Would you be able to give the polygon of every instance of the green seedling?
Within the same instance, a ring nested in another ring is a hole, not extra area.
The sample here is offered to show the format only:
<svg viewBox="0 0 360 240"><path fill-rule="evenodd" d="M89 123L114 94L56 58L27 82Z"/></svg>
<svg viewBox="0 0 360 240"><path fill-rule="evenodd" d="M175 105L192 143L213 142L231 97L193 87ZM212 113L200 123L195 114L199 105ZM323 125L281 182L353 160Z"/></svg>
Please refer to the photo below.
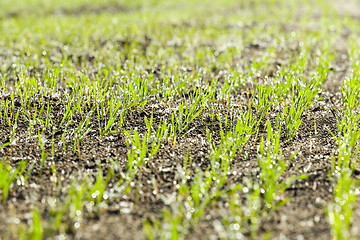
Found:
<svg viewBox="0 0 360 240"><path fill-rule="evenodd" d="M148 219L143 222L143 226L146 235L148 239L184 239L188 231L188 226L189 228L188 222L184 221L184 218L182 214L182 207L179 206L179 210L174 208L175 213L167 209L164 210L162 214L161 220L156 220L152 226Z"/></svg>
<svg viewBox="0 0 360 240"><path fill-rule="evenodd" d="M266 124L267 131L266 142L263 139L260 144L258 163L259 168L257 177L253 179L246 178L244 186L238 186L239 192L230 193L229 196L231 198L229 210L232 216L228 217L223 217L223 223L218 223L220 228L224 228L221 234L228 238L234 238L237 236L243 236L249 233L252 240L258 238L258 232L263 221L269 217L274 211L288 201L284 193L286 189L290 187L292 183L298 180L306 178L306 175L293 176L283 179L283 175L291 159L287 161L283 159L280 147L280 142L281 126L278 125L276 131L273 130L268 120Z"/></svg>
<svg viewBox="0 0 360 240"><path fill-rule="evenodd" d="M230 200L229 204L229 208L230 216L226 215L222 217L222 224L220 221L214 222L217 226L219 234L222 238L227 239L242 239L246 236L250 236L250 239L259 239L260 237L258 233L262 223L263 223L266 218L266 214L264 217L264 212L262 206L262 199L261 186L257 183L253 182L249 179L245 179L245 186L239 187L238 191L231 192L229 195ZM262 239L271 239L271 232L266 232L262 234Z"/></svg>
<svg viewBox="0 0 360 240"><path fill-rule="evenodd" d="M109 118L108 121L105 122L104 133L106 135L116 132L116 130L112 130L114 124L118 115L118 112L122 105L122 103L121 102L116 100L117 99L111 99L110 102L110 106L107 108L110 108ZM122 123L122 121L121 120L120 123L120 127Z"/></svg>
<svg viewBox="0 0 360 240"><path fill-rule="evenodd" d="M91 185L89 188L87 195L87 199L89 202L86 206L89 213L91 214L95 213L96 216L98 216L100 212L100 210L102 206L100 205L104 202L103 201L108 199L108 195L105 193L106 189L106 187L110 179L110 175L109 175L104 179L101 172L99 171L95 182L92 187Z"/></svg>
<svg viewBox="0 0 360 240"><path fill-rule="evenodd" d="M44 132L48 132L51 133L52 131L52 126L54 126L53 122L51 118L51 114L52 108L49 104L47 104L46 115L45 121L43 121L41 120L42 131ZM39 116L41 115L40 113Z"/></svg>
<svg viewBox="0 0 360 240"><path fill-rule="evenodd" d="M37 115L37 108L35 108L35 111L31 120L30 116L28 120L29 122L29 126L26 134L27 138L27 140L30 139L31 135L32 136L36 123Z"/></svg>
<svg viewBox="0 0 360 240"><path fill-rule="evenodd" d="M343 168L338 168L334 174L334 199L332 203L328 204L326 209L325 209L331 228L332 235L337 239L352 239L351 236L350 230L352 222L352 218L359 193L358 189L359 185L359 181L354 180L352 176L352 171L350 168L342 167ZM340 153L338 159L343 158L348 158L348 153L347 155Z"/></svg>
<svg viewBox="0 0 360 240"><path fill-rule="evenodd" d="M65 138L65 133L63 133L61 139L62 149L64 150L66 157L68 154L68 146L67 142ZM61 150L61 147L60 148Z"/></svg>
<svg viewBox="0 0 360 240"><path fill-rule="evenodd" d="M11 129L10 130L10 141L12 145L15 145L16 143L15 135L16 133L17 126L19 114L19 111L17 111L15 118L12 124L13 124Z"/></svg>
<svg viewBox="0 0 360 240"><path fill-rule="evenodd" d="M285 108L282 114L286 116L285 121L286 125L285 130L285 137L289 142L294 138L299 128L302 121L302 117L307 108L312 105L315 100L317 100L316 97L319 93L319 87L321 79L320 78L316 79L314 78L312 82L303 86L300 82L295 88L291 96L291 103L289 107L285 107Z"/></svg>
<svg viewBox="0 0 360 240"><path fill-rule="evenodd" d="M98 173L95 183L93 183L87 178L72 181L66 195L63 200L55 198L49 198L48 201L50 209L50 217L44 227L44 236L51 236L55 234L73 233L81 226L83 219L85 209L91 217L98 217L102 207L104 207L103 203L108 197L105 192L106 187L109 180L110 174L104 179L101 172Z"/></svg>
<svg viewBox="0 0 360 240"><path fill-rule="evenodd" d="M26 226L26 225L22 223L16 224L15 228L15 230L13 225L12 227L11 238L17 238L15 239L25 240L29 239L34 240L39 240L43 239L44 235L44 229L41 218L40 214L37 208L33 208L31 214L32 214L32 218L28 220L30 220L29 226Z"/></svg>
<svg viewBox="0 0 360 240"><path fill-rule="evenodd" d="M198 223L201 219L207 207L218 198L230 191L234 191L237 187L233 187L230 189L221 189L225 181L218 181L213 171L206 170L205 173L198 169L190 184L188 182L190 171L182 168L179 172L182 180L179 183L179 187L178 194L175 201L171 205L171 210L166 208L164 209L160 220L155 221L152 227L148 221L143 222L145 227L147 236L151 239L163 238L164 239L184 239L191 229L195 228Z"/></svg>
<svg viewBox="0 0 360 240"><path fill-rule="evenodd" d="M4 203L6 200L8 196L10 190L13 186L14 182L18 177L22 176L26 168L26 161L21 161L17 168L13 168L7 163L3 160L1 160L0 163L0 191L2 195L2 202Z"/></svg>
<svg viewBox="0 0 360 240"><path fill-rule="evenodd" d="M271 85L269 84L267 85L260 82L258 83L255 82L256 86L257 93L256 95L254 91L252 91L252 95L256 97L253 98L253 104L255 108L258 118L262 119L262 118L266 117L269 111L276 103L276 99L273 98L277 95L275 95L275 88Z"/></svg>
<svg viewBox="0 0 360 240"><path fill-rule="evenodd" d="M93 115L93 110L91 110L87 115L84 121L81 122L75 130L74 135L74 152L77 152L80 157L81 153L81 147L82 141L83 141L86 134L91 130L89 126L91 119L92 113Z"/></svg>
<svg viewBox="0 0 360 240"><path fill-rule="evenodd" d="M353 190L357 185L349 174L356 173L359 112L359 72L358 21L342 9L333 7L336 1L280 1L276 0L232 1L228 0L216 1L182 0L180 4L173 1L123 1L119 4L112 0L65 0L61 1L39 0L6 0L1 3L0 16L2 27L0 33L0 118L2 138L7 142L0 149L1 156L8 156L12 164L30 146L29 158L41 156L42 170L52 170L51 178L65 181L40 186L41 201L52 202L53 208L42 211L43 238L78 238L84 234L74 234L83 217L100 217L109 178L95 172L95 179L82 178L73 174L69 164L63 164L63 154L73 163L72 152L80 156L77 160L86 161L101 158L101 167L108 167L105 155L118 156L109 170L116 181L112 204L120 204L132 187L137 186L134 209L142 202L148 210L157 203L141 199L140 188L155 189L156 200L174 198L158 216L156 210L143 225L149 239L168 239L189 238L198 233L199 223L211 224L220 219L216 214L222 214L225 233L215 237L224 239L247 238L259 239L264 235L263 227L271 230L277 223L266 218L287 200L285 189L289 181L284 176L289 160L282 157L281 148L294 148L305 139L296 139L304 121L323 114L328 102L318 112L307 111L315 101L322 107L321 96L330 67L331 80L345 76L351 83L344 83L341 95L343 105L332 111L338 120L338 133L334 133L342 158L334 157L330 174L335 196L330 203L334 221L330 224L331 228L348 231L353 202ZM161 171L168 165L178 164L185 146L194 157L194 165L178 167L184 174L178 176ZM252 169L256 153L258 166L256 176L249 176L243 166L249 163ZM316 118L316 138L323 138L323 121ZM47 166L48 155L61 163L62 167ZM268 123L278 112L280 116L271 130ZM233 181L240 181L242 187L231 193ZM143 172L145 163L155 172L156 176ZM353 237L335 230L331 234L342 238ZM158 177L174 185L165 189ZM30 140L38 134L39 148ZM128 141L126 150L123 145L124 134ZM31 238L28 227L23 238ZM324 222L320 221L314 227L324 227ZM337 95L329 97L337 104ZM208 142L203 139L207 127ZM32 174L30 179L36 181L37 174ZM63 170L67 173L63 176L56 175ZM97 219L85 221L92 225ZM80 164L78 170L82 172L84 164ZM147 115L143 122L138 117ZM24 196L32 203L35 199ZM348 54L344 53L344 48L349 48ZM81 179L69 182L74 177ZM345 207L338 210L343 202Z"/></svg>
<svg viewBox="0 0 360 240"><path fill-rule="evenodd" d="M159 91L155 89L151 90L149 88L150 81L144 79L140 76L137 76L130 73L129 75L130 77L125 79L125 84L121 85L123 86L118 86L118 94L122 99L122 105L124 109L129 109L142 110L146 104L150 96L152 96Z"/></svg>
<svg viewBox="0 0 360 240"><path fill-rule="evenodd" d="M65 202L64 208L60 211L60 215L56 217L60 218L61 214L65 214L70 218L69 225L72 225L71 226L76 224L78 227L82 223L84 207L86 203L84 200L85 200L85 196L88 191L88 185L86 181L81 181L83 182L74 182L71 184L66 197ZM68 227L71 228L73 227Z"/></svg>
<svg viewBox="0 0 360 240"><path fill-rule="evenodd" d="M334 201L328 205L325 211L327 213L329 222L331 227L332 235L338 239L351 239L350 229L352 221L352 217L359 193L358 189L360 181L353 179L353 173L355 169L356 161L356 157L359 151L359 147L356 147L356 143L360 136L360 130L359 131L347 134L347 135L339 141L339 152L336 164L335 157L332 158L332 169L330 177L334 183Z"/></svg>
<svg viewBox="0 0 360 240"><path fill-rule="evenodd" d="M184 133L185 129L186 131L188 127L191 122L200 114L202 110L197 110L197 105L191 105L189 104L185 101L184 103L180 103L178 107L178 113L177 115L173 115L172 118L173 120L174 116L175 116L176 122L176 129L178 134L183 134L180 136L184 136L187 132Z"/></svg>
<svg viewBox="0 0 360 240"><path fill-rule="evenodd" d="M34 208L32 212L32 220L29 231L29 239L36 240L41 240L43 237L43 228L41 220L41 217L38 210Z"/></svg>
<svg viewBox="0 0 360 240"><path fill-rule="evenodd" d="M231 161L238 155L242 153L245 146L248 141L253 134L257 132L258 127L262 119L257 119L255 115L251 112L253 111L249 110L245 113L240 113L237 119L236 123L230 130L225 133L221 126L220 134L221 143L217 148L212 142L212 138L209 131L207 131L207 138L210 143L211 153L211 159L219 159L225 156ZM251 106L249 100L249 109ZM221 120L219 124L221 125Z"/></svg>
<svg viewBox="0 0 360 240"><path fill-rule="evenodd" d="M359 185L359 181L353 178L353 174L356 164L359 151L358 140L360 137L360 131L358 128L358 120L360 115L357 112L359 107L359 103L358 99L359 95L359 86L357 73L354 73L353 77L349 79L345 79L345 85L342 85L341 92L342 108L333 113L337 120L338 135L336 136L330 131L334 138L336 138L339 146L337 159L333 155L330 176L330 178L333 182L334 193L333 200L325 209L331 229L332 236L337 239L352 239L353 237L350 230L352 222L352 218L359 193L358 189ZM354 66L356 70L359 67Z"/></svg>
<svg viewBox="0 0 360 240"><path fill-rule="evenodd" d="M357 129L358 120L360 119L360 114L357 113L360 105L358 100L360 93L360 88L359 77L355 76L350 79L345 79L345 87L342 83L341 90L342 110L333 109L333 113L336 119L337 119L337 123L338 133L343 136Z"/></svg>
<svg viewBox="0 0 360 240"><path fill-rule="evenodd" d="M207 87L205 91L200 88L195 88L191 94L189 95L189 99L179 103L177 110L177 113L172 114L171 118L172 124L171 131L171 135L173 135L175 140L177 134L181 138L191 131L194 128L189 129L190 124L203 112L207 103L211 101L215 95L215 91L214 84L218 81L214 81L212 85Z"/></svg>
<svg viewBox="0 0 360 240"><path fill-rule="evenodd" d="M282 176L287 168L289 163L294 156L294 155L287 161L282 158L282 150L280 150L280 141L281 127L279 126L274 133L274 131L271 126L269 122L267 122L267 132L266 145L263 139L260 144L260 156L258 160L259 172L258 176L260 181L261 192L264 197L264 207L269 210L265 211L275 210L282 205L287 202L287 199L282 196L284 192L293 182L297 180L306 178L305 174L296 177L292 176L285 179L286 180L280 181Z"/></svg>
<svg viewBox="0 0 360 240"><path fill-rule="evenodd" d="M130 191L132 187L132 181L135 176L141 169L143 165L148 163L156 154L160 148L161 142L166 132L166 126L165 122L161 122L153 138L148 138L147 132L141 141L138 131L133 132L133 136L131 136L132 133L125 131L125 133L129 140L128 145L129 149L127 155L127 162L126 172L120 171L121 177L117 185L118 189L120 193L124 191L126 193ZM112 161L113 165L113 170L121 170L118 166L120 164L116 161ZM151 148L148 147L148 141L151 141Z"/></svg>
<svg viewBox="0 0 360 240"><path fill-rule="evenodd" d="M46 158L47 160L48 152L46 152L45 147L46 139L43 134L40 133L40 131L38 131L38 138L39 144L41 151L41 167L43 167L45 163Z"/></svg>

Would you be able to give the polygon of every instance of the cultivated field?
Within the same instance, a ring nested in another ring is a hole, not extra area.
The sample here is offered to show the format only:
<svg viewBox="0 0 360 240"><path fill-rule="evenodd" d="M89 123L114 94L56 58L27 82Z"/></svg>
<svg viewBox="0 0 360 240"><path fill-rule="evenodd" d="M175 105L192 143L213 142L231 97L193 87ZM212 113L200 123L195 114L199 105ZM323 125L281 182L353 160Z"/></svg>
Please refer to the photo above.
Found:
<svg viewBox="0 0 360 240"><path fill-rule="evenodd" d="M0 239L326 239L360 239L360 161L358 164L360 101L360 2L353 0L242 0L238 1L182 0L125 0L121 1L109 0L0 0Z"/></svg>

